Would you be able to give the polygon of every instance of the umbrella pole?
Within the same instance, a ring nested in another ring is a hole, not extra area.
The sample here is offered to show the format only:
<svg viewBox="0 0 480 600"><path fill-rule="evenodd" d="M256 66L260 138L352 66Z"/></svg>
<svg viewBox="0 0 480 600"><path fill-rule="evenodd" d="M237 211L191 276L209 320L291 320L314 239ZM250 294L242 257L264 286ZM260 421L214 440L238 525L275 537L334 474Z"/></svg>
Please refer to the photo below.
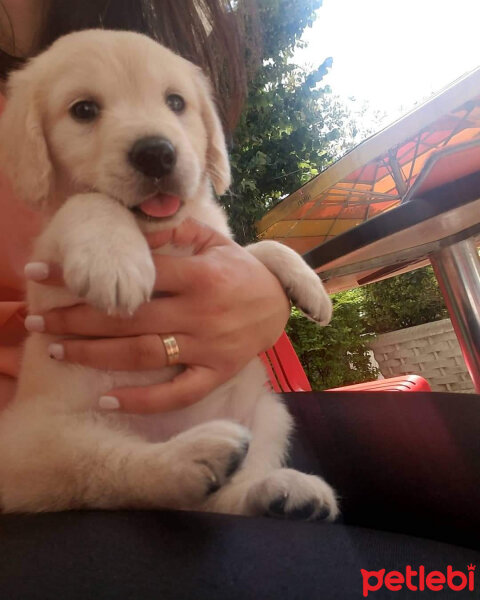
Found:
<svg viewBox="0 0 480 600"><path fill-rule="evenodd" d="M388 153L389 157L389 162L393 179L395 183L399 196L403 199L408 190L407 184L403 175L402 170L400 166L396 157L396 151L391 150L390 149Z"/></svg>
<svg viewBox="0 0 480 600"><path fill-rule="evenodd" d="M434 271L447 306L455 332L459 341L466 365L474 384L476 392L480 394L480 261L474 239L467 239L442 249L432 254L430 258Z"/></svg>

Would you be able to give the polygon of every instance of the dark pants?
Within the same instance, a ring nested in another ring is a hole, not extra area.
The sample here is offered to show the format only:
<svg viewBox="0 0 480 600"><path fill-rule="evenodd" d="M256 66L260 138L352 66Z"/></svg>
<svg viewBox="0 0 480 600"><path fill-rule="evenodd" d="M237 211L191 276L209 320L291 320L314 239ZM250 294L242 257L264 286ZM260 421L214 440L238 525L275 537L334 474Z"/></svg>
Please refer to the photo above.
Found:
<svg viewBox="0 0 480 600"><path fill-rule="evenodd" d="M338 599L363 598L362 568L368 571L396 570L405 575L407 564L417 571L420 566L446 574L448 565L467 574L467 564L477 564L475 592L453 591L445 584L442 591L409 591L404 584L400 591L389 591L385 585L369 593L368 598L448 598L479 597L480 580L480 395L409 393L336 393L289 394L285 395L297 424L291 464L301 470L322 474L341 496L342 518L336 524L291 522L281 520L176 512L90 512L0 517L0 600L127 600L193 600ZM371 587L380 581L375 574L369 580Z"/></svg>

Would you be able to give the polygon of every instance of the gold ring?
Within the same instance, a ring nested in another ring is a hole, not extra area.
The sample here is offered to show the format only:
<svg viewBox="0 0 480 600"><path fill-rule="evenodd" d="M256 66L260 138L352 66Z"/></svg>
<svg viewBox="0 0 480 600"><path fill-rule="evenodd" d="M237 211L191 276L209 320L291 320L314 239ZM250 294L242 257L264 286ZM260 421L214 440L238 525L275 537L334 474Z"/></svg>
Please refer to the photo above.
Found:
<svg viewBox="0 0 480 600"><path fill-rule="evenodd" d="M174 365L179 363L180 356L180 352L178 344L175 337L172 335L161 337L164 346L166 351L167 359L167 365L169 366Z"/></svg>

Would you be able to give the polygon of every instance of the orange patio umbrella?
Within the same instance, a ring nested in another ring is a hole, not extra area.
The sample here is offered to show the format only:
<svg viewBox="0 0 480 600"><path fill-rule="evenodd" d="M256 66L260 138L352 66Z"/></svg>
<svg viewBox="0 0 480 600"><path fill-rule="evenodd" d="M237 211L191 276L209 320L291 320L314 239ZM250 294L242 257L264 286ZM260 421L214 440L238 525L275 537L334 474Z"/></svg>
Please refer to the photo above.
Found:
<svg viewBox="0 0 480 600"><path fill-rule="evenodd" d="M412 187L426 162L433 153L446 147L470 141L480 137L480 68L454 82L444 90L403 117L362 143L298 190L287 197L261 219L257 224L258 238L263 239L274 239L289 246L302 254L369 219L397 206Z"/></svg>

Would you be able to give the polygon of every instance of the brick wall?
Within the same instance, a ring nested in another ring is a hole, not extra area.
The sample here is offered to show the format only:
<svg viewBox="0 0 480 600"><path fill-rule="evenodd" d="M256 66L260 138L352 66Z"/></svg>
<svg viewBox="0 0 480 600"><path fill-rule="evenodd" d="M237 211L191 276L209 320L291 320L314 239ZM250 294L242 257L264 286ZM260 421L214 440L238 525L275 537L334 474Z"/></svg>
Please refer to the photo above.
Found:
<svg viewBox="0 0 480 600"><path fill-rule="evenodd" d="M406 374L419 374L429 381L433 391L444 391L474 393L474 387L466 368L457 339L449 319L443 320L379 335L370 345L379 364L381 372L385 378Z"/></svg>

